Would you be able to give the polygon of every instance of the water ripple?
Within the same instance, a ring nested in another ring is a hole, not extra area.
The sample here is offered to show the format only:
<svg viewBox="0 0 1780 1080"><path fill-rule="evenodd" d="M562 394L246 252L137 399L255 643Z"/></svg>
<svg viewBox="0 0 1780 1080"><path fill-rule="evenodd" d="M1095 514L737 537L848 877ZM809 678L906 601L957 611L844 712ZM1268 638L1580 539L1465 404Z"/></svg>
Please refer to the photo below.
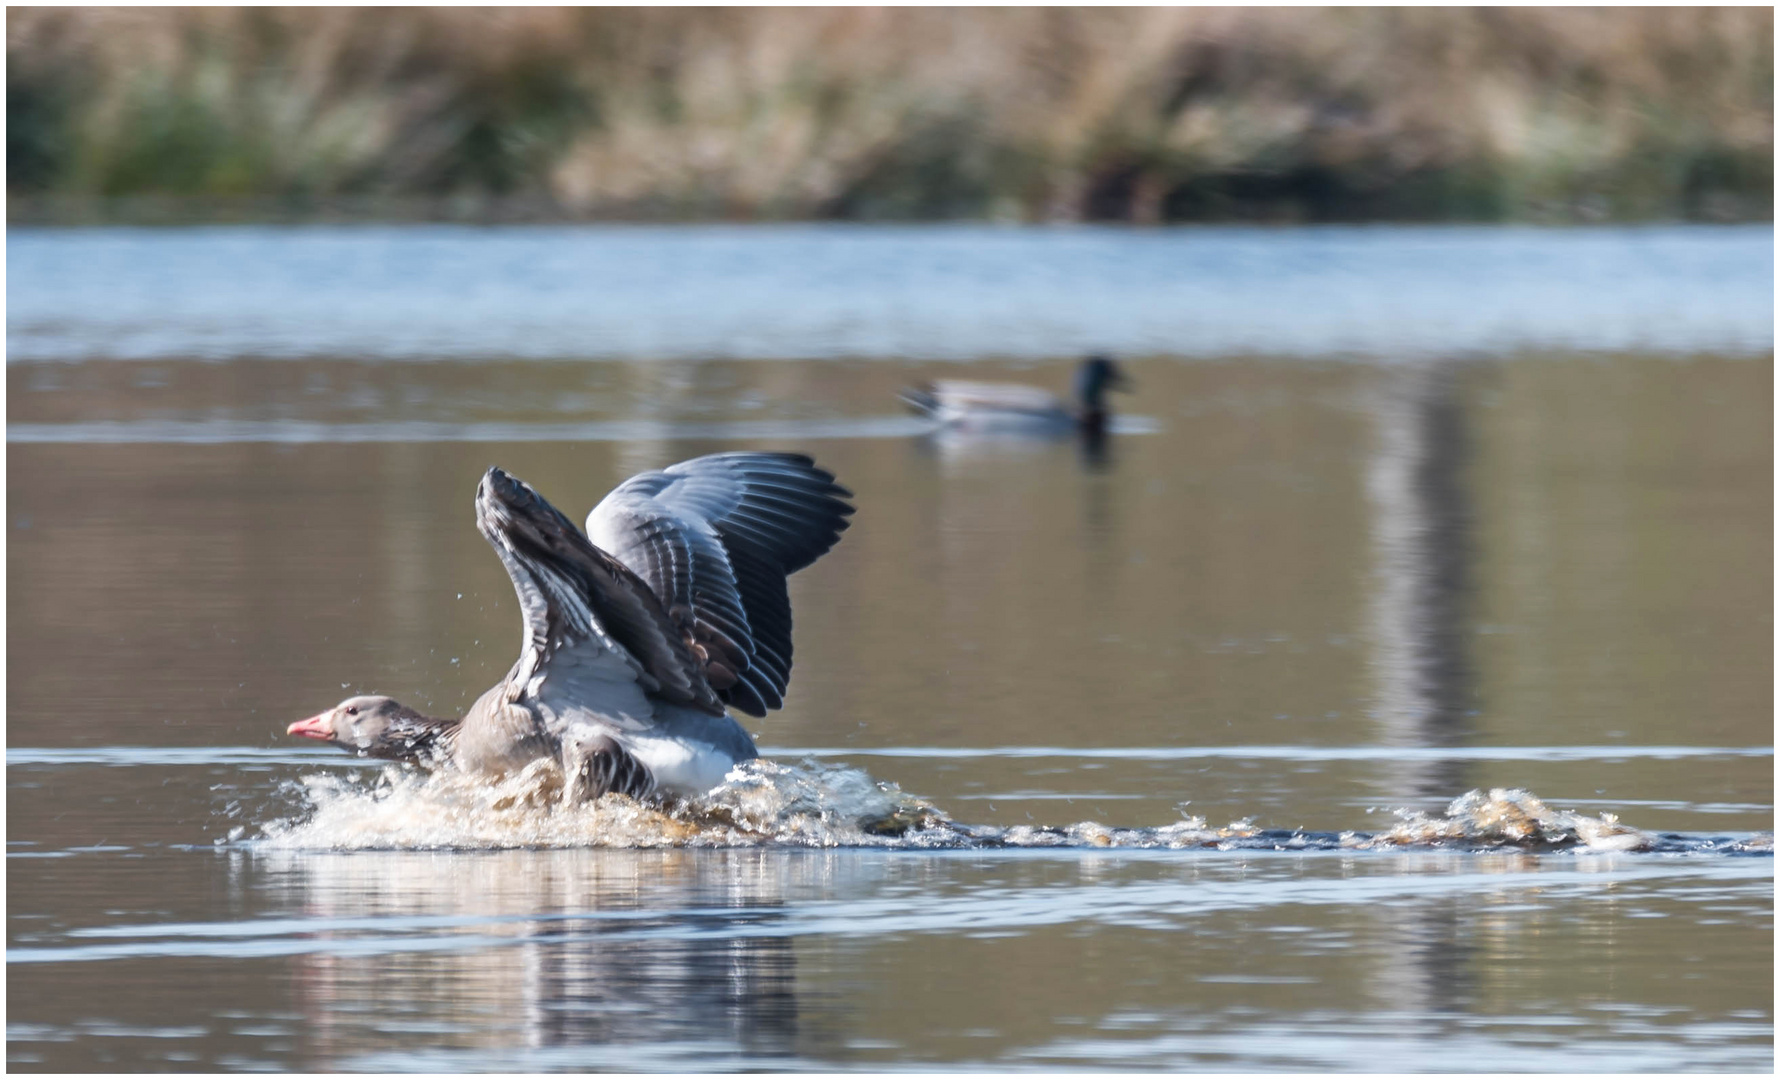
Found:
<svg viewBox="0 0 1780 1080"><path fill-rule="evenodd" d="M1067 747L1043 746L961 747L762 747L762 756L769 759L839 759L872 757L930 759L1023 759L1046 758L1151 761L1242 759L1306 762L1349 761L1449 761L1610 762L1641 759L1758 758L1775 756L1773 747L1649 746L1408 747L1374 745L1340 747L1239 745L1203 747ZM95 766L118 767L183 765L256 764L382 766L381 762L347 757L334 751L305 748L104 746L61 748L8 747L6 753L7 766Z"/></svg>

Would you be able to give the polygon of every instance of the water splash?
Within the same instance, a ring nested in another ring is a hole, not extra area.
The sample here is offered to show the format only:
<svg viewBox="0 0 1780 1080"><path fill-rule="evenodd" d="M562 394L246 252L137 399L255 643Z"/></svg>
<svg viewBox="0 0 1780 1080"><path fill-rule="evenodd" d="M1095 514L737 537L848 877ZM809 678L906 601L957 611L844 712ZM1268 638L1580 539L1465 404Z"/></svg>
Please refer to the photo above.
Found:
<svg viewBox="0 0 1780 1080"><path fill-rule="evenodd" d="M1456 842L1487 846L1550 847L1577 847L1605 851L1649 850L1659 841L1656 835L1621 824L1615 814L1605 813L1596 818L1571 811L1554 810L1532 793L1521 789L1494 788L1486 793L1475 789L1452 801L1443 816L1434 817L1418 812L1398 811L1399 825L1370 839L1368 846L1404 846Z"/></svg>
<svg viewBox="0 0 1780 1080"><path fill-rule="evenodd" d="M811 763L789 766L758 759L732 769L724 784L698 800L684 800L658 806L615 794L577 806L562 802L563 777L554 760L541 760L498 782L445 770L431 775L392 765L375 774L321 774L302 777L295 795L307 812L263 826L264 839L270 846L309 849L426 849L731 846L778 844L798 846L922 845L924 832L956 835L950 823L933 806L857 769Z"/></svg>
<svg viewBox="0 0 1780 1080"><path fill-rule="evenodd" d="M260 843L272 848L301 850L717 847L1082 848L1265 850L1383 850L1411 848L1772 853L1772 836L1704 839L1646 832L1623 824L1612 813L1595 816L1554 808L1522 789L1473 790L1454 800L1440 816L1399 809L1395 826L1378 833L1264 829L1245 819L1218 827L1195 815L1151 827L1111 827L1090 821L1058 826L991 826L957 823L932 803L855 768L806 761L792 765L757 759L733 769L722 785L701 798L654 806L618 794L575 806L562 802L563 777L553 761L542 760L498 782L448 771L430 775L403 767L304 776L288 792L299 806L294 815L262 826Z"/></svg>

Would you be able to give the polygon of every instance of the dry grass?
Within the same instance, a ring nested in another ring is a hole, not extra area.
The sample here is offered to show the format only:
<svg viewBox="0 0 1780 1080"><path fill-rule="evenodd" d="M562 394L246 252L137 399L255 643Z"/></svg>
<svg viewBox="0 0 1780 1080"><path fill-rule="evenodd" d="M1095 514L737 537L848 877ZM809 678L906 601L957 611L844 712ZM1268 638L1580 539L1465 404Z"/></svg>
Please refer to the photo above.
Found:
<svg viewBox="0 0 1780 1080"><path fill-rule="evenodd" d="M1770 217L1773 129L1772 9L460 9L17 9L8 11L9 192L89 200L144 195L293 208L425 198L525 205L547 216L1206 219Z"/></svg>

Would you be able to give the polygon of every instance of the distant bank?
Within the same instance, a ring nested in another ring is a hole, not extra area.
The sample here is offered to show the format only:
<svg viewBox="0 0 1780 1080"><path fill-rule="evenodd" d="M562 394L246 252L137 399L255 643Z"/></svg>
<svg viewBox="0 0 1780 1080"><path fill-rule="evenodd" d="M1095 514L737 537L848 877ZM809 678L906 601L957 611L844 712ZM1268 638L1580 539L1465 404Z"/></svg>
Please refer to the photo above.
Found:
<svg viewBox="0 0 1780 1080"><path fill-rule="evenodd" d="M1504 9L469 9L17 9L8 12L8 220L41 223L333 220L945 220L1178 222L1771 220L1773 186L1772 8Z"/></svg>

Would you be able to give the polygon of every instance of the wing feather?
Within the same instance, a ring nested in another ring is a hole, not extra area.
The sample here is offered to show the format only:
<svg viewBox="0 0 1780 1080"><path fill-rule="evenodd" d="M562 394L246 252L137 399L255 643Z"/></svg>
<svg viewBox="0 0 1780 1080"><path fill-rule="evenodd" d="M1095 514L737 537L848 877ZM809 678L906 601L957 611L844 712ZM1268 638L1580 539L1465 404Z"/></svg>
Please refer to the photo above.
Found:
<svg viewBox="0 0 1780 1080"><path fill-rule="evenodd" d="M792 623L786 577L814 562L837 542L854 507L842 500L852 495L807 456L795 454L732 452L705 456L631 478L612 491L587 517L587 535L646 582L665 610L690 618L690 636L703 653L718 698L755 717L782 705L792 666Z"/></svg>
<svg viewBox="0 0 1780 1080"><path fill-rule="evenodd" d="M478 489L477 524L507 568L522 610L525 635L521 655L506 683L513 698L531 693L534 678L546 674L554 657L574 655L577 645L596 640L628 663L644 691L666 700L720 713L723 707L707 675L707 665L687 638L686 629L660 601L655 589L622 561L592 545L579 529L528 485L492 468ZM671 553L673 541L644 539L642 545Z"/></svg>

